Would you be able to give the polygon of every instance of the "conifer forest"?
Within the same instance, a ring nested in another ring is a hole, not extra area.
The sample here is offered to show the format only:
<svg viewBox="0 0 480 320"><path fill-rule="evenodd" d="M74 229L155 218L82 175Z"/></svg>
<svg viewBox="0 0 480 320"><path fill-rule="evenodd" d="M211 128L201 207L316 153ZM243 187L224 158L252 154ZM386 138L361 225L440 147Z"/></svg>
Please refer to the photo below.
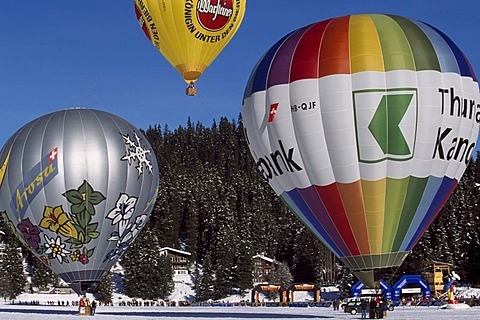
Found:
<svg viewBox="0 0 480 320"><path fill-rule="evenodd" d="M170 262L156 253L163 247L170 247L192 253L190 274L194 277L195 300L220 299L252 288L252 257L258 253L277 260L288 266L293 282L343 286L357 282L350 274L278 198L258 172L248 149L240 121L223 118L208 126L188 120L187 124L174 129L159 124L143 130L155 152L160 170L160 184L158 198L152 213L144 229L120 261L124 270L123 282L127 295L148 299L166 298L173 288ZM453 270L462 277L462 282L474 285L480 284L480 216L479 203L480 161L477 156L469 165L455 192L401 267L391 273L391 286L404 274L417 274L424 269L424 261L435 260L453 264ZM5 279L22 263L22 259L7 259L0 262L1 277L0 294L6 298L20 294L23 286L17 284L26 282L25 277L18 276ZM22 249L23 257L33 268L32 286L45 286L55 281L48 269L31 256L28 249ZM5 231L6 254L15 257L21 244ZM7 230L3 224L1 230Z"/></svg>

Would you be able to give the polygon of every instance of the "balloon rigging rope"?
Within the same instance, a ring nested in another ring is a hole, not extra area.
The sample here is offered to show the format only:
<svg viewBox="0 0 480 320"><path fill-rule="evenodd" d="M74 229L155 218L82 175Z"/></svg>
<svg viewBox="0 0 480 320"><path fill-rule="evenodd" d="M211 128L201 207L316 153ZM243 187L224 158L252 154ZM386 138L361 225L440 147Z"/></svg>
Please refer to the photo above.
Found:
<svg viewBox="0 0 480 320"><path fill-rule="evenodd" d="M387 279L384 280L388 283L386 284L392 285L390 284L393 278L394 280L397 273L400 268L400 266L398 266L394 268L395 272L394 270L393 274Z"/></svg>
<svg viewBox="0 0 480 320"><path fill-rule="evenodd" d="M207 101L204 97L198 97L200 102L200 103L205 111L209 114L212 120L215 118L215 117L212 112L211 112L209 103Z"/></svg>

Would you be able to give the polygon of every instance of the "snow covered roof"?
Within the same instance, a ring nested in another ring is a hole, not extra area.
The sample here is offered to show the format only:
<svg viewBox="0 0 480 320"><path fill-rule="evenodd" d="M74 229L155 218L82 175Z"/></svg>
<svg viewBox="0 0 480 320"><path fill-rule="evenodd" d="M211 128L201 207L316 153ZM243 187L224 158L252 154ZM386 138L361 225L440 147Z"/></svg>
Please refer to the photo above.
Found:
<svg viewBox="0 0 480 320"><path fill-rule="evenodd" d="M279 265L282 263L274 259L270 258L267 257L261 254L259 254L254 256L253 255L252 259L259 258L268 262L273 263Z"/></svg>
<svg viewBox="0 0 480 320"><path fill-rule="evenodd" d="M453 266L453 264L451 263L441 261L433 260L429 260L425 262L428 264L435 264L446 265Z"/></svg>
<svg viewBox="0 0 480 320"><path fill-rule="evenodd" d="M190 256L191 254L191 253L184 251L176 249L169 247L164 247L160 249L160 252L167 251L169 251L184 255L186 255Z"/></svg>

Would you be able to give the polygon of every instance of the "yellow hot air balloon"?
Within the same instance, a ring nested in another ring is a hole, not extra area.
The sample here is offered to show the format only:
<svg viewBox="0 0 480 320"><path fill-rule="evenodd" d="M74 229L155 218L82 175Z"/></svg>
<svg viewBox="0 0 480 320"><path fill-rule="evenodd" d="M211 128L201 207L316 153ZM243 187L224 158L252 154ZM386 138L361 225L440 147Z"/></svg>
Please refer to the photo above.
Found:
<svg viewBox="0 0 480 320"><path fill-rule="evenodd" d="M188 85L186 95L196 95L196 89L194 83L219 54L235 34L241 23L246 9L246 0L135 0L135 10L138 21L148 39L177 70Z"/></svg>

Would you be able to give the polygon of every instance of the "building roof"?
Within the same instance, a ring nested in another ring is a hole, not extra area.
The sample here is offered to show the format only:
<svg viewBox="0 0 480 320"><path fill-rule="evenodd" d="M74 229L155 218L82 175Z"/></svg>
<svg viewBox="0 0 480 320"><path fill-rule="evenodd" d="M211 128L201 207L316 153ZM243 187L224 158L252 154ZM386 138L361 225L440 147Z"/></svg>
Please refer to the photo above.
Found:
<svg viewBox="0 0 480 320"><path fill-rule="evenodd" d="M452 265L454 264L445 262L433 260L429 260L424 262L427 264L432 265L432 264L445 265L454 266Z"/></svg>
<svg viewBox="0 0 480 320"><path fill-rule="evenodd" d="M184 251L176 249L169 247L164 247L160 249L160 252L165 251L169 251L184 255L186 255L190 256L191 254L191 253Z"/></svg>
<svg viewBox="0 0 480 320"><path fill-rule="evenodd" d="M267 257L262 254L258 254L258 255L253 256L252 259L258 258L266 261L272 263L279 265L282 263L274 259L270 258Z"/></svg>

